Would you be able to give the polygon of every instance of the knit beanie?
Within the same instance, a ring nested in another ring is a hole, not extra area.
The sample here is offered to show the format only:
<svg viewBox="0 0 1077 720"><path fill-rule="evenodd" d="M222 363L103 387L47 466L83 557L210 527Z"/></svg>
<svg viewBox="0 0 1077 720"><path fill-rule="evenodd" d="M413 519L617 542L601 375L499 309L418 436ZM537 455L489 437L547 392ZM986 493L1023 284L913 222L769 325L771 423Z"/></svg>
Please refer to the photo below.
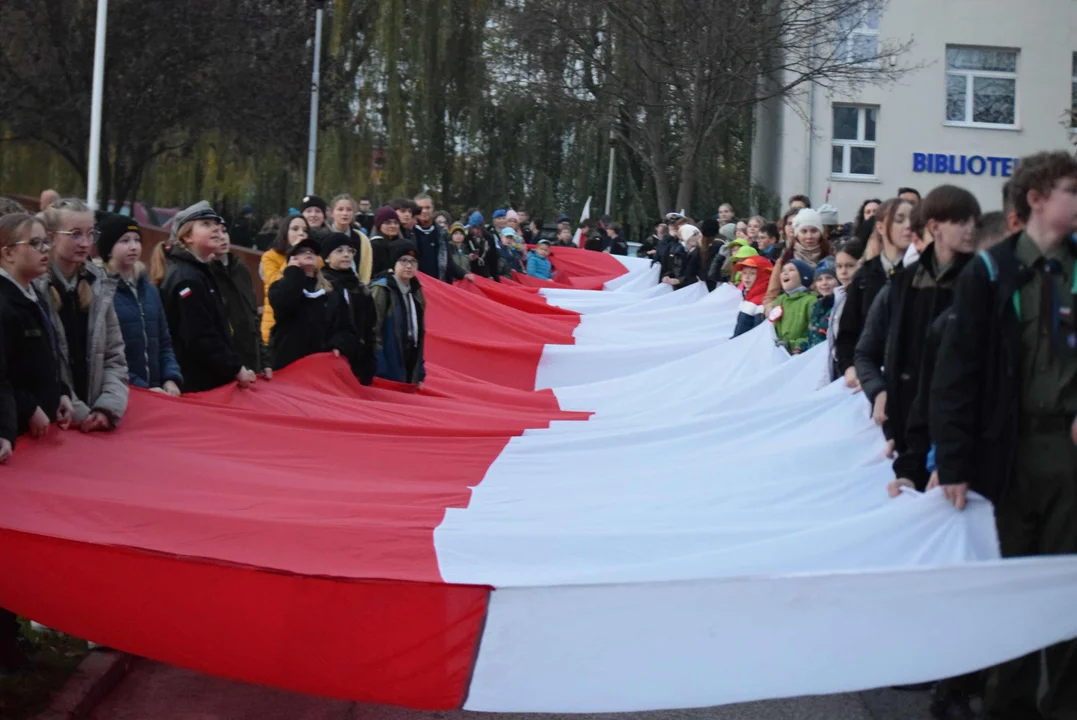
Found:
<svg viewBox="0 0 1077 720"><path fill-rule="evenodd" d="M814 280L815 271L810 265L803 261L798 259L793 259L787 262L792 263L796 268L800 276L802 284L806 288L810 288Z"/></svg>
<svg viewBox="0 0 1077 720"><path fill-rule="evenodd" d="M467 228L462 224L458 222L453 223L449 230L449 235L450 237L457 232L463 233L465 236L467 233Z"/></svg>
<svg viewBox="0 0 1077 720"><path fill-rule="evenodd" d="M332 232L321 239L320 245L321 249L321 257L327 260L331 253L336 249L340 247L349 246L357 251L358 249L355 242L350 234L338 232Z"/></svg>
<svg viewBox="0 0 1077 720"><path fill-rule="evenodd" d="M506 220L519 220L519 216L516 210L510 209L505 214Z"/></svg>
<svg viewBox="0 0 1077 720"><path fill-rule="evenodd" d="M398 241L393 243L391 250L392 261L394 265L401 258L407 256L414 257L417 261L419 258L419 253L415 244L408 241Z"/></svg>
<svg viewBox="0 0 1077 720"><path fill-rule="evenodd" d="M701 231L696 226L689 224L684 224L679 229L679 236L682 243L685 243L694 236L699 235Z"/></svg>
<svg viewBox="0 0 1077 720"><path fill-rule="evenodd" d="M824 226L835 226L840 225L838 211L836 207L828 204L824 204L817 209L820 216L821 221Z"/></svg>
<svg viewBox="0 0 1077 720"><path fill-rule="evenodd" d="M496 219L501 218L506 216L506 211L503 209L496 209L492 215L492 219Z"/></svg>
<svg viewBox="0 0 1077 720"><path fill-rule="evenodd" d="M813 227L822 232L824 223L822 217L818 211L810 208L803 208L796 215L793 222L796 233L803 227Z"/></svg>
<svg viewBox="0 0 1077 720"><path fill-rule="evenodd" d="M97 242L97 251L102 260L107 262L111 255L112 249L122 236L128 232L137 232L141 238L140 228L135 219L115 213L101 213L97 220L97 227L99 234Z"/></svg>
<svg viewBox="0 0 1077 720"><path fill-rule="evenodd" d="M468 227L481 227L484 223L484 218L481 213L476 211L471 214L468 221Z"/></svg>
<svg viewBox="0 0 1077 720"><path fill-rule="evenodd" d="M701 224L699 228L704 237L713 239L719 236L721 228L720 224L715 218L706 218Z"/></svg>
<svg viewBox="0 0 1077 720"><path fill-rule="evenodd" d="M829 276L835 279L837 279L836 271L834 267L827 263L821 263L817 268L814 275L815 280L825 276Z"/></svg>
<svg viewBox="0 0 1077 720"><path fill-rule="evenodd" d="M719 233L727 242L735 240L736 234L736 223L728 223L720 227Z"/></svg>
<svg viewBox="0 0 1077 720"><path fill-rule="evenodd" d="M300 212L312 207L320 209L324 214L328 212L328 206L326 201L322 198L316 195L308 195L303 198L301 203Z"/></svg>
<svg viewBox="0 0 1077 720"><path fill-rule="evenodd" d="M398 220L398 216L396 211L393 207L386 205L378 208L374 214L374 219L373 232L379 232L381 224L393 220Z"/></svg>

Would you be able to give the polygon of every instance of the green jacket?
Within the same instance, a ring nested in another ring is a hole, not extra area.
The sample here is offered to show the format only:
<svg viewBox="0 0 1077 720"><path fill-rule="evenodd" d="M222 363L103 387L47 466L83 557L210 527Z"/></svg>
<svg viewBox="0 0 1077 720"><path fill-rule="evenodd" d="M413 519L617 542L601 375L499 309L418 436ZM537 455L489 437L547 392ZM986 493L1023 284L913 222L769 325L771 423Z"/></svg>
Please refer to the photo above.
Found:
<svg viewBox="0 0 1077 720"><path fill-rule="evenodd" d="M782 307L783 311L782 315L775 323L775 330L780 344L784 346L792 355L805 351L808 347L808 332L812 310L819 297L813 292L806 291L790 295L783 292L775 302L774 307Z"/></svg>

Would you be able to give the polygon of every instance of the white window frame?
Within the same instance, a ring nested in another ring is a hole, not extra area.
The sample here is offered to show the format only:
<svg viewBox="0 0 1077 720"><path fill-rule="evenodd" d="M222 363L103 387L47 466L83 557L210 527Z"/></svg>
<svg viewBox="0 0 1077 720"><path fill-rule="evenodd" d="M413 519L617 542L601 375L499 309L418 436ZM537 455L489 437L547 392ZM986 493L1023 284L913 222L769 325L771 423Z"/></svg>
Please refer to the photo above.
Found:
<svg viewBox="0 0 1077 720"><path fill-rule="evenodd" d="M831 110L831 132L829 161L830 165L830 177L843 180L877 181L878 143L879 124L878 120L879 106L844 103L833 103ZM857 140L834 138L833 116L834 111L839 108L857 109ZM873 166L873 172L869 174L856 174L849 172L851 161L851 149L854 147L872 148L875 152ZM866 121L868 110L877 112L876 123L876 139L871 141L864 139L866 134ZM833 172L832 154L834 146L842 146L842 172Z"/></svg>
<svg viewBox="0 0 1077 720"><path fill-rule="evenodd" d="M950 49L965 49L1012 53L1015 57L1015 68L1014 72L978 70L958 70L949 68L948 61L944 58L945 77L956 76L964 76L966 81L965 95L965 121L951 120L946 117L946 85L944 81L944 126L1010 130L1020 130L1018 73L1020 60L1020 53L1018 49L1001 47L948 44L945 49L947 54ZM1013 124L976 122L971 119L974 111L974 86L976 77L1014 80L1014 120Z"/></svg>
<svg viewBox="0 0 1077 720"><path fill-rule="evenodd" d="M879 62L878 58L880 33L878 28L871 28L864 21L869 8L865 7L858 11L865 14L858 24L850 29L844 41L846 46L844 58L838 53L839 62L861 65L869 67L879 67ZM875 54L872 58L858 59L855 53L856 44L854 40L858 37L870 37L874 39ZM841 49L840 41L836 52Z"/></svg>

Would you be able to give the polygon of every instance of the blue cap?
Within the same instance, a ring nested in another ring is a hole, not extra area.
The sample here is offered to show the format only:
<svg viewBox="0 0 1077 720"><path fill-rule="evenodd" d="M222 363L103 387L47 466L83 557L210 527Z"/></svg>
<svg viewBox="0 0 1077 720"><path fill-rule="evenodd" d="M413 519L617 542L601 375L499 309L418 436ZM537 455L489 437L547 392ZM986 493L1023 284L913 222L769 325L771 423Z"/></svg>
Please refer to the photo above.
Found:
<svg viewBox="0 0 1077 720"><path fill-rule="evenodd" d="M476 211L471 214L468 221L468 227L477 227L483 225L484 221L483 215L479 212Z"/></svg>
<svg viewBox="0 0 1077 720"><path fill-rule="evenodd" d="M500 232L501 237L516 237L516 233L514 229L510 227L504 227Z"/></svg>
<svg viewBox="0 0 1077 720"><path fill-rule="evenodd" d="M558 216L555 222L558 224L565 222L570 222L570 218L566 215L562 215Z"/></svg>
<svg viewBox="0 0 1077 720"><path fill-rule="evenodd" d="M502 209L496 209L492 214L492 219L502 218L506 216L506 210Z"/></svg>

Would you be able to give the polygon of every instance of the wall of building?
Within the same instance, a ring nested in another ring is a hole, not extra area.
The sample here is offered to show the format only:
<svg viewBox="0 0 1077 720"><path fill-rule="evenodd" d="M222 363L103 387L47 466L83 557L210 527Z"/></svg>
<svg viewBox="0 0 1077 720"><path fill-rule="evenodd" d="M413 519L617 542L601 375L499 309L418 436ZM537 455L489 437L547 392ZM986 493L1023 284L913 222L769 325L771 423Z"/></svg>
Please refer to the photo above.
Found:
<svg viewBox="0 0 1077 720"><path fill-rule="evenodd" d="M879 24L881 43L915 42L901 63L918 68L886 87L864 87L834 95L817 89L814 99L814 136L801 115L812 115L807 97L799 98L800 114L788 105L780 109L781 119L768 121L773 133L756 135L756 143L766 143L777 158L754 175L758 181L777 192L786 201L791 194L806 192L816 206L827 200L838 208L843 222L851 219L865 197L891 198L900 186L912 186L924 193L943 183L960 184L975 193L986 211L1001 207L1000 192L1016 158L1042 150L1073 148L1074 135L1063 119L1070 109L1073 89L1073 55L1077 50L1077 0L891 0ZM1013 130L946 125L946 45L978 46L1018 50L1016 94L1017 120ZM831 172L834 103L878 106L874 178L835 179Z"/></svg>

